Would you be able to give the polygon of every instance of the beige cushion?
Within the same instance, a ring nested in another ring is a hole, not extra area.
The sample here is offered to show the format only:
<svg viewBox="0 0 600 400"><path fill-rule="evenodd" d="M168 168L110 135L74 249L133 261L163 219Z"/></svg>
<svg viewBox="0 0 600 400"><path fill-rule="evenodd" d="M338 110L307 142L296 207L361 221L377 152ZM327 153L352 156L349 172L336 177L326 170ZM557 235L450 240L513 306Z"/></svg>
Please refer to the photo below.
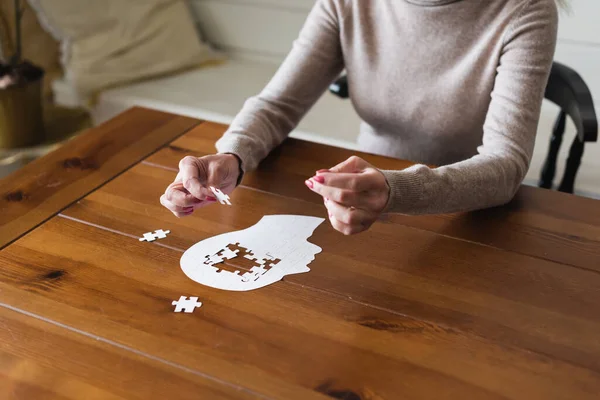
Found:
<svg viewBox="0 0 600 400"><path fill-rule="evenodd" d="M134 81L176 72L223 58L200 40L186 2L182 0L29 0L43 26L61 42L61 60L65 73L65 79L82 98L92 95L103 89Z"/></svg>
<svg viewBox="0 0 600 400"><path fill-rule="evenodd" d="M26 2L21 2L21 6L25 9L21 22L22 44L22 58L27 60L44 69L46 73L44 80L44 94L47 95L51 93L49 84L51 79L62 76L62 70L59 60L60 53L59 48L59 43L47 32L41 27L35 14ZM2 50L2 59L6 60L14 54L15 48L14 0L0 0L0 25L2 25L2 29L0 29L0 42Z"/></svg>

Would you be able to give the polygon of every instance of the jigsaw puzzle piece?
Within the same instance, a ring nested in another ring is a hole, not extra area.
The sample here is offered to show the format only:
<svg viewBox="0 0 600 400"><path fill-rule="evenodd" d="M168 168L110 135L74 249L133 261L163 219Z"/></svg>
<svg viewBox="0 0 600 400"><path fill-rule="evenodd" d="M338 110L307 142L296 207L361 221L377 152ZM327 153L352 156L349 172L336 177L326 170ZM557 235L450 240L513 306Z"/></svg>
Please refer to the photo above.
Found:
<svg viewBox="0 0 600 400"><path fill-rule="evenodd" d="M217 254L213 254L215 255L206 256L206 258L204 262L205 265L213 265L221 263L224 261L222 257L221 257Z"/></svg>
<svg viewBox="0 0 600 400"><path fill-rule="evenodd" d="M198 301L198 297L189 297L189 299L185 296L180 296L179 301L172 301L172 305L176 306L174 312L178 313L180 312L191 313L197 308L202 306L202 303Z"/></svg>
<svg viewBox="0 0 600 400"><path fill-rule="evenodd" d="M227 194L223 193L220 189L210 186L210 188L213 193L217 199L220 203L220 204L224 204L231 205L230 198Z"/></svg>
<svg viewBox="0 0 600 400"><path fill-rule="evenodd" d="M152 242L158 239L163 239L167 237L168 236L166 235L170 233L170 229L165 231L161 229L154 232L150 232L144 233L142 238L139 238L139 242L140 241Z"/></svg>
<svg viewBox="0 0 600 400"><path fill-rule="evenodd" d="M142 238L139 239L139 241L144 241L151 242L155 240L156 240L153 233L151 232L146 232L148 233L144 233Z"/></svg>
<svg viewBox="0 0 600 400"><path fill-rule="evenodd" d="M155 232L155 237L158 239L163 239L167 237L167 233L168 235L170 232L170 230L165 231L161 229L156 231Z"/></svg>
<svg viewBox="0 0 600 400"><path fill-rule="evenodd" d="M224 259L232 259L237 257L239 252L239 251L237 248L235 251L231 250L228 246L220 252L217 254Z"/></svg>

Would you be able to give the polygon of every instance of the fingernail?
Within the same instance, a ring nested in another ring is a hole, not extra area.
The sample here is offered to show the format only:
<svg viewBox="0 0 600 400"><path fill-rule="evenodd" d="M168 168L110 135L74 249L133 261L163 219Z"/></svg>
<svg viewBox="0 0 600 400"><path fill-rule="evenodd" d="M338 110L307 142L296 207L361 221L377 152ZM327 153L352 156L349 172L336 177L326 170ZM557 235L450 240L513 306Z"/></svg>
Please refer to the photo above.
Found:
<svg viewBox="0 0 600 400"><path fill-rule="evenodd" d="M184 212L192 212L194 211L194 207L186 207L185 209L184 207Z"/></svg>
<svg viewBox="0 0 600 400"><path fill-rule="evenodd" d="M327 169L323 169L316 171L316 174L329 172L329 170Z"/></svg>
<svg viewBox="0 0 600 400"><path fill-rule="evenodd" d="M305 183L305 185L312 189L314 185L313 185L312 181L308 180L306 180Z"/></svg>
<svg viewBox="0 0 600 400"><path fill-rule="evenodd" d="M325 181L324 177L320 176L316 176L311 179L313 179L317 182L323 184Z"/></svg>
<svg viewBox="0 0 600 400"><path fill-rule="evenodd" d="M330 211L328 214L329 218L333 217L332 216L332 214Z"/></svg>
<svg viewBox="0 0 600 400"><path fill-rule="evenodd" d="M213 202L218 200L216 198L211 196L207 196L206 199L207 201L211 201Z"/></svg>

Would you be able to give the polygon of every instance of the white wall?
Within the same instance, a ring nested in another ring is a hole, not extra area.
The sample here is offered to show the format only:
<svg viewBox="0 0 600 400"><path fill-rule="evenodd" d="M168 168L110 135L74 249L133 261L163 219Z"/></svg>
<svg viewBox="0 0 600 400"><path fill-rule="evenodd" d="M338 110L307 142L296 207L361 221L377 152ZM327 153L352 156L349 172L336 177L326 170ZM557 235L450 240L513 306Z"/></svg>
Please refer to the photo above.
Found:
<svg viewBox="0 0 600 400"><path fill-rule="evenodd" d="M210 42L235 55L249 58L270 60L279 63L288 52L315 0L191 0L192 7L203 33ZM570 66L580 73L591 89L596 103L600 105L600 0L570 0L571 6L569 11L561 11L558 43L555 59Z"/></svg>
<svg viewBox="0 0 600 400"><path fill-rule="evenodd" d="M567 12L562 12L560 17L559 36L555 58L558 62L562 62L576 70L584 78L591 90L598 109L600 105L600 0L570 0L571 10Z"/></svg>
<svg viewBox="0 0 600 400"><path fill-rule="evenodd" d="M315 0L190 0L194 14L199 22L200 29L208 41L220 48L235 55L255 59L265 59L277 62L281 62L290 49L293 42L297 36Z"/></svg>

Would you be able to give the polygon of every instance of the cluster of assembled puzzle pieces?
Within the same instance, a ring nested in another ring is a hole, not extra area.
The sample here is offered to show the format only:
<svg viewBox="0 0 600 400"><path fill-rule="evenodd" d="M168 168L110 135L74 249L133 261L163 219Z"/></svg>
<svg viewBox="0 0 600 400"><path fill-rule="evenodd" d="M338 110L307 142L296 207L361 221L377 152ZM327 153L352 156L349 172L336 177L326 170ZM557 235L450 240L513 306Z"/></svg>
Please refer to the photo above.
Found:
<svg viewBox="0 0 600 400"><path fill-rule="evenodd" d="M212 255L207 255L203 263L205 268L213 268L217 273L237 275L241 277L242 282L247 282L251 280L257 280L264 274L277 265L281 260L267 253L263 254L258 254L244 247L239 242L226 245L222 250ZM198 297L193 297L187 298L183 296L177 301L171 303L176 306L175 312L182 312L191 313L196 307L200 307L202 303L198 302ZM243 259L250 261L254 265L250 266Z"/></svg>
<svg viewBox="0 0 600 400"><path fill-rule="evenodd" d="M229 273L237 275L241 273L240 269L247 271L241 275L243 283L252 280L256 280L262 275L267 272L281 261L267 253L259 255L237 243L233 244L228 244L224 249L213 255L207 256L204 262L205 266L217 269L217 273ZM237 262L238 265L230 265L226 261L237 258L241 252L245 253L243 257L254 262L253 266L249 268L245 268Z"/></svg>

